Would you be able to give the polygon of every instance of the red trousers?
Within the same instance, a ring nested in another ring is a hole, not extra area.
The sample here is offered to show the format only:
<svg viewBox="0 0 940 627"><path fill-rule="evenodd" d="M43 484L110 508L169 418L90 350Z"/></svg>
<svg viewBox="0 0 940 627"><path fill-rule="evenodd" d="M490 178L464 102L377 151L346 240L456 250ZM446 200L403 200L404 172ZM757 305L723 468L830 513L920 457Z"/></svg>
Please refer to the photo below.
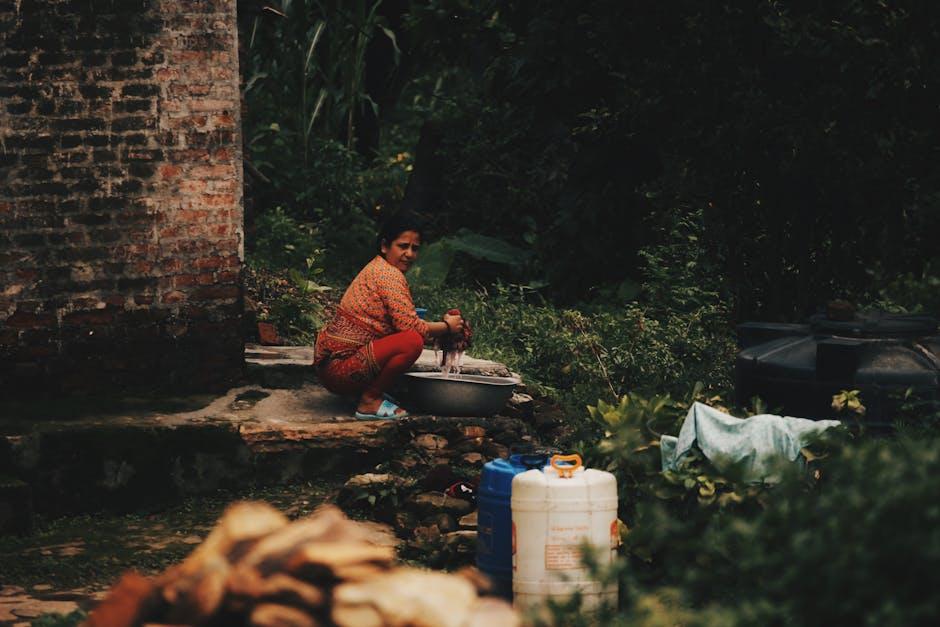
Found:
<svg viewBox="0 0 940 627"><path fill-rule="evenodd" d="M374 397L380 397L382 393L390 389L395 379L409 369L421 354L424 343L422 336L414 330L407 330L376 339L361 347L356 353L341 359L331 359L317 369L318 377L327 389L334 393L348 395L367 393Z"/></svg>

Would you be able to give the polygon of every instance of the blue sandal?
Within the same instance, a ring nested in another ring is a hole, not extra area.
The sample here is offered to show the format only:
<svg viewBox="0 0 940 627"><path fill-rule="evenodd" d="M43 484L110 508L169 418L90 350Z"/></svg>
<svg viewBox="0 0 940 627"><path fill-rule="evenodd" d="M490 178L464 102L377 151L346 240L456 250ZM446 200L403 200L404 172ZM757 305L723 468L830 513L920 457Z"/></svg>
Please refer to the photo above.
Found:
<svg viewBox="0 0 940 627"><path fill-rule="evenodd" d="M359 420L391 420L408 417L408 412L400 413L395 412L401 408L395 404L387 400L383 400L375 414L368 414L356 411L354 416Z"/></svg>

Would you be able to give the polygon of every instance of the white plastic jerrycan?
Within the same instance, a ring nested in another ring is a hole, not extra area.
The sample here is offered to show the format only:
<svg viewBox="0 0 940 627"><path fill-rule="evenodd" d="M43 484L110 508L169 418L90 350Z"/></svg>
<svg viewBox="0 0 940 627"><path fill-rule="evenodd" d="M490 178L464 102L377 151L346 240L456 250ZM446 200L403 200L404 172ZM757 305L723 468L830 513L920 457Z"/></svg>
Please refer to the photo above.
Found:
<svg viewBox="0 0 940 627"><path fill-rule="evenodd" d="M581 551L585 540L591 545L599 565L606 566L613 562L619 542L619 531L617 521L617 487L615 477L610 473L594 469L584 469L579 455L554 455L543 471L530 470L513 477L511 492L514 605L523 610L549 599L564 601L576 591L581 593L584 610L596 608L603 600L617 604L617 584L606 587L594 579L583 565Z"/></svg>

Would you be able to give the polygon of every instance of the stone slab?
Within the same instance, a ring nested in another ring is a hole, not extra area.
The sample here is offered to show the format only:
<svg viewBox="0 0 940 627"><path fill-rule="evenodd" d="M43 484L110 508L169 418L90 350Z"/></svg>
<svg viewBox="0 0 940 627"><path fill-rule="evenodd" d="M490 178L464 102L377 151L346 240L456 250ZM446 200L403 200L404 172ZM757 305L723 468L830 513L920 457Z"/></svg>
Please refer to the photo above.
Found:
<svg viewBox="0 0 940 627"><path fill-rule="evenodd" d="M461 374L507 377L514 376L512 372L503 364L490 360L475 358L466 353L461 360ZM412 367L410 371L427 372L440 371L440 353L429 349L424 349L420 357Z"/></svg>
<svg viewBox="0 0 940 627"><path fill-rule="evenodd" d="M391 456L389 451L404 444L413 432L439 433L457 442L463 437L461 429L468 425L498 431L506 431L499 418L483 419L416 416L400 421L354 421L355 399L334 396L316 382L311 369L312 347L265 347L249 345L245 359L261 370L294 369L290 385L242 385L217 395L192 395L175 397L76 399L52 402L6 403L0 400L0 472L27 484L35 513L58 515L111 507L131 509L173 501L182 496L253 483L283 482L309 477L311 473L336 471L363 472ZM469 359L468 364L474 372L496 374L509 371L499 363ZM417 367L434 367L434 353L426 350Z"/></svg>
<svg viewBox="0 0 940 627"><path fill-rule="evenodd" d="M267 370L278 369L303 369L312 366L315 349L311 346L265 346L249 343L246 347L246 363L250 368ZM467 353L462 359L461 372L465 374L508 377L513 375L503 363L473 357ZM440 362L440 353L426 348L412 367L411 371L438 371Z"/></svg>

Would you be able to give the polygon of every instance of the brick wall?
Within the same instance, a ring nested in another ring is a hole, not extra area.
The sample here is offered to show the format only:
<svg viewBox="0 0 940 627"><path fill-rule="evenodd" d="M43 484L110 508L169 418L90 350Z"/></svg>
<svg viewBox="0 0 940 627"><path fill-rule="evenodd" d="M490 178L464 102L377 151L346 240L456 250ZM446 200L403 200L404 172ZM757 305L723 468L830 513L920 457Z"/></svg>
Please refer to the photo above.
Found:
<svg viewBox="0 0 940 627"><path fill-rule="evenodd" d="M234 381L244 366L241 334L242 178L235 0L0 0L0 395L69 394L139 388L186 390L215 388Z"/></svg>

